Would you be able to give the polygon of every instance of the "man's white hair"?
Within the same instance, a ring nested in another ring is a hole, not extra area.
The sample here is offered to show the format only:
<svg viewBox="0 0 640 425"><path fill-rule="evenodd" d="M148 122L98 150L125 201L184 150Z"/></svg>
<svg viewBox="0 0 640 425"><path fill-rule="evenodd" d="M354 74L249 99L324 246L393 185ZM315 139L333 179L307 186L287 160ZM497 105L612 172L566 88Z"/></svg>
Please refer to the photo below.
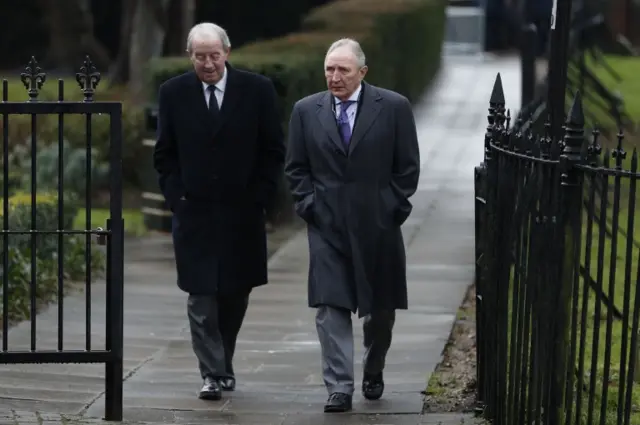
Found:
<svg viewBox="0 0 640 425"><path fill-rule="evenodd" d="M209 38L210 37L219 39L222 44L224 49L227 51L231 48L230 40L225 30L221 27L213 23L205 22L194 25L189 32L187 39L187 52L192 53L192 45L194 38L203 37Z"/></svg>
<svg viewBox="0 0 640 425"><path fill-rule="evenodd" d="M348 47L356 58L359 67L364 67L366 64L366 57L360 45L356 40L349 38L344 38L334 42L329 48L325 57L325 61L327 56L337 49L343 47Z"/></svg>

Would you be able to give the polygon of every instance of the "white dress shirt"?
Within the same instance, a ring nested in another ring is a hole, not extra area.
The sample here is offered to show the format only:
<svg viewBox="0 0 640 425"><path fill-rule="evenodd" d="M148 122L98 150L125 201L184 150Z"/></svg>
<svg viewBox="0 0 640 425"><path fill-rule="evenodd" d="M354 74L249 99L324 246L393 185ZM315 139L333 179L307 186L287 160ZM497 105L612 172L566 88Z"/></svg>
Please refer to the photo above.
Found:
<svg viewBox="0 0 640 425"><path fill-rule="evenodd" d="M347 115L351 131L352 131L355 123L355 119L357 114L358 104L358 100L362 87L360 84L358 87L350 97L351 98L347 99L356 102L348 106ZM336 119L339 119L342 107L340 99L334 97Z"/></svg>
<svg viewBox="0 0 640 425"><path fill-rule="evenodd" d="M224 74L221 79L215 84L215 88L214 92L218 105L219 109L221 109L222 104L226 87L228 72L225 66ZM209 107L210 97L210 91L208 90L209 84L205 82L202 82L207 107Z"/></svg>

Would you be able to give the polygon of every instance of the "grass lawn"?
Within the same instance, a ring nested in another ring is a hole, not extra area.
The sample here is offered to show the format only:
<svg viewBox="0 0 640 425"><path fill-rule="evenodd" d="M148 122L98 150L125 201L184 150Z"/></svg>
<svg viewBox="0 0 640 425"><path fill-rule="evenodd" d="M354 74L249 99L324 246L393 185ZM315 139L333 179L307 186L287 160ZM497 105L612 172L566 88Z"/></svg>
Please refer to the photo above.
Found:
<svg viewBox="0 0 640 425"><path fill-rule="evenodd" d="M607 66L615 71L621 79L620 83L607 71L607 67L594 61L589 56L586 62L588 67L598 78L608 90L621 96L626 114L637 124L640 120L640 62L640 58L608 55L604 57ZM616 122L610 116L599 104L605 105L601 98L596 94L592 86L588 85L586 91L589 92L583 99L587 122L587 127L590 128L596 125L605 132L615 134L618 130ZM631 146L640 146L640 135L636 129L636 134L627 134L624 143L628 150L631 151ZM601 140L602 145L614 148L617 138L609 136L609 140ZM573 63L570 67L570 73L578 74L578 69ZM567 96L567 109L568 111L572 101L571 96Z"/></svg>
<svg viewBox="0 0 640 425"><path fill-rule="evenodd" d="M613 301L616 310L623 314L623 319L616 319L603 302L598 302L595 291L589 287L587 301L586 322L581 321L582 305L578 305L577 314L578 335L582 332L586 332L583 363L584 367L583 384L588 388L595 384L595 396L593 402L596 411L594 417L599 419L599 412L605 389L607 393L607 410L606 425L615 424L617 419L618 395L621 380L624 378L622 389L625 389L630 355L633 349L631 345L631 329L634 310L634 299L636 290L640 236L640 215L630 213L628 181L620 184L621 192L620 212L617 217L619 228L623 233L617 232L613 239L607 236L601 239L601 229L611 230L613 218L613 192L614 182L611 177L608 182L609 187L607 215L607 222L603 227L599 221L589 220L586 210L583 216L582 237L582 264L586 269L588 259L589 274L596 282L596 286ZM631 424L640 424L640 384L633 385ZM587 390L583 394L582 412L585 425L587 420L586 413L589 403ZM584 278L580 280L580 303L584 301L586 283ZM586 243L588 237L593 243L590 253L586 253ZM598 214L600 207L600 198L596 197L595 210ZM595 364L596 376L592 382L590 375ZM612 315L611 325L607 327L608 313ZM616 257L611 257L615 239ZM579 367L581 359L577 358L575 367ZM640 198L640 192L636 187L636 198ZM607 345L607 333L611 342ZM640 205L636 201L636 210ZM605 374L608 378L605 386ZM630 217L634 222L629 223ZM613 270L615 275L611 276Z"/></svg>
<svg viewBox="0 0 640 425"><path fill-rule="evenodd" d="M606 389L606 410L605 425L617 424L619 392L621 388L625 397L629 363L632 350L631 341L632 334L631 329L634 310L634 300L637 284L640 250L640 181L636 186L636 203L630 204L629 178L620 179L620 204L617 216L618 228L615 239L607 235L612 229L615 180L611 176L607 182L608 191L605 222L603 227L598 219L589 220L587 211L583 210L581 242L581 265L586 268L595 285L608 299L612 299L616 310L622 314L622 319L614 317L612 309L611 326L607 324L609 310L603 301L598 302L595 291L584 276L579 279L578 296L575 310L571 310L570 317L576 317L575 362L569 365L573 370L582 372L581 379L576 379L573 387L572 414L571 423L575 425L575 417L580 398L581 425L600 424L600 413ZM633 384L630 424L640 425L640 382ZM515 325L513 321L513 307L514 271L512 266L508 299L509 299L507 340L509 345ZM601 198L596 195L594 205L594 213L600 217ZM520 277L520 297L525 284ZM580 339L583 332L586 336L583 347ZM591 240L591 247L587 253L587 240ZM617 253L613 257L614 239ZM592 400L589 399L589 392L593 392ZM594 415L588 418L589 409ZM636 365L636 377L640 373ZM508 346L507 357L511 353ZM625 168L629 169L628 159ZM604 237L600 237L602 228ZM591 195L587 189L586 196Z"/></svg>
<svg viewBox="0 0 640 425"><path fill-rule="evenodd" d="M123 214L125 229L125 234L128 236L143 236L147 231L144 221L142 212L138 209L124 209ZM106 221L110 216L109 210L105 209L93 208L91 211L91 228L94 229L98 227L106 228ZM74 224L74 228L79 229L86 229L86 210L82 207L76 216Z"/></svg>
<svg viewBox="0 0 640 425"><path fill-rule="evenodd" d="M623 233L618 232L615 242L617 253L612 262L612 250L614 242L610 237L606 237L601 245L599 241L600 223L592 222L591 227L593 246L588 256L585 250L585 243L590 224L585 210L583 221L582 265L589 258L591 276L595 279L601 272L603 293L613 297L615 308L629 319L627 331L622 320L614 320L610 329L607 329L607 307L601 303L599 307L593 290L589 290L586 327L587 338L585 346L584 369L585 373L584 384L589 388L591 367L595 363L597 372L594 406L598 411L594 417L599 419L599 410L604 389L607 389L607 407L606 424L616 424L617 417L619 384L621 380L621 358L625 359L623 370L627 368L631 351L631 322L634 311L634 300L637 284L640 250L640 182L636 180L635 205L630 205L630 178L621 178L620 183L620 212L617 219ZM612 56L606 56L606 62L623 79L619 83L602 67L590 62L590 66L606 87L620 94L624 101L625 112L637 123L640 117L640 58ZM623 146L628 156L621 167L627 170L631 170L631 154L640 144L640 134L626 133ZM631 424L640 424L640 382L633 385ZM615 179L609 176L608 183L607 229L612 229ZM613 129L615 124L604 112L590 104L587 99L585 106L597 116L602 125ZM587 419L585 413L589 403L588 392L584 394L583 411L584 424ZM617 142L616 138L601 141L605 147L614 148ZM604 387L605 366L609 365L608 381ZM600 198L596 197L595 205L596 213L600 208ZM611 345L606 344L606 332L610 332ZM594 350L594 336L598 336L598 349ZM628 245L631 245L631 258L627 261ZM602 269L598 270L598 259L602 260ZM611 158L610 166L615 167L615 159ZM610 271L615 271L615 277L611 279ZM604 358L608 353L610 359L607 363ZM578 326L583 325L578 317ZM581 290L585 284L583 278Z"/></svg>
<svg viewBox="0 0 640 425"><path fill-rule="evenodd" d="M588 63L589 66L608 89L621 95L624 101L625 108L627 112L632 118L636 120L640 119L640 97L637 96L640 94L640 58L636 57L631 57L607 55L605 59L606 64L616 72L621 78L620 82L616 81L603 65L599 65L591 60Z"/></svg>

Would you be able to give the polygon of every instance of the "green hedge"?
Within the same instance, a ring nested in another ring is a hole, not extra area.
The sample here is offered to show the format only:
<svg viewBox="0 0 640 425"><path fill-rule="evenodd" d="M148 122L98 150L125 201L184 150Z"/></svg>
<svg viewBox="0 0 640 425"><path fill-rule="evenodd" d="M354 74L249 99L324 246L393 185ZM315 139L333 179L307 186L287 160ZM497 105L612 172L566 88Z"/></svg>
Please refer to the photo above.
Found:
<svg viewBox="0 0 640 425"><path fill-rule="evenodd" d="M13 234L8 237L9 248L8 253L9 267L7 271L2 270L2 264L0 259L0 301L3 295L2 280L5 272L8 273L9 290L7 294L9 305L8 315L11 322L30 317L31 281L31 236L27 234ZM39 308L56 299L58 284L58 236L54 234L45 235L41 234L36 237L36 301ZM86 252L85 237L81 235L64 235L64 260L63 264L65 291L74 288L68 284L74 282L84 282L86 274L85 253ZM31 226L31 195L26 193L19 193L9 198L9 230L29 230ZM58 228L58 203L56 194L40 193L36 197L36 228L40 230L54 230ZM93 278L100 277L104 271L105 263L104 253L94 248L92 243L92 259L91 270ZM66 204L64 208L64 229L71 229L78 210L73 204ZM0 227L3 221L2 201L0 198ZM0 237L0 255L3 249L2 237ZM2 319L2 302L0 302L0 323Z"/></svg>
<svg viewBox="0 0 640 425"><path fill-rule="evenodd" d="M302 32L293 33L283 37L257 42L232 51L229 60L235 67L250 70L270 77L278 93L285 129L292 106L297 100L312 93L326 89L323 66L325 52L332 42L340 38L349 37L357 39L364 49L369 67L367 82L400 92L414 102L418 100L434 77L439 67L444 30L446 0L338 0L313 10L304 20ZM192 69L190 61L185 57L156 59L150 63L150 93L152 104L156 101L157 91L163 81ZM282 190L283 200L288 199Z"/></svg>
<svg viewBox="0 0 640 425"><path fill-rule="evenodd" d="M313 92L325 89L323 63L326 50L333 41L343 37L351 37L361 41L370 68L367 81L400 92L413 101L417 100L434 76L439 66L444 29L446 1L442 0L339 0L313 10L303 21L304 32L293 33L283 37L253 43L231 52L230 61L236 67L253 71L270 77L275 85L285 110L284 119L288 120L286 113L295 101ZM150 94L154 102L159 87L163 82L192 68L190 61L184 57L154 59L150 64Z"/></svg>

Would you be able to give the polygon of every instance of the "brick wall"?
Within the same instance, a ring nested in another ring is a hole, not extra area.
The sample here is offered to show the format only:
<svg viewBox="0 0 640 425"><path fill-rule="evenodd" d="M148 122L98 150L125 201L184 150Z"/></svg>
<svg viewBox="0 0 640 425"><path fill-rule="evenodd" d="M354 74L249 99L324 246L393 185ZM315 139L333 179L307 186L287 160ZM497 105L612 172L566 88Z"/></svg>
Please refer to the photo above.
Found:
<svg viewBox="0 0 640 425"><path fill-rule="evenodd" d="M612 30L621 34L626 35L627 32L625 15L626 13L626 0L610 0L610 2L607 19L609 25Z"/></svg>
<svg viewBox="0 0 640 425"><path fill-rule="evenodd" d="M612 31L623 35L629 39L636 45L640 45L640 30L637 29L640 22L640 2L636 0L608 0L609 5L607 17L607 22Z"/></svg>

